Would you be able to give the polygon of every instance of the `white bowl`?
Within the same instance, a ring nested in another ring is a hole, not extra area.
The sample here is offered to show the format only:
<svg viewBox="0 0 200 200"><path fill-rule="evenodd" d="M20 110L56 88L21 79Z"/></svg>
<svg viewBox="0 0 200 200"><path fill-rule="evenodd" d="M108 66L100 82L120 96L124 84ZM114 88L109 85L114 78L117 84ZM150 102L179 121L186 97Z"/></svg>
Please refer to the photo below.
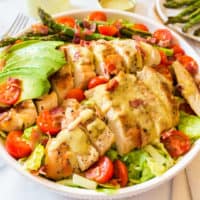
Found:
<svg viewBox="0 0 200 200"><path fill-rule="evenodd" d="M196 141L191 150L187 154L183 156L181 160L166 172L159 177L154 178L146 182L137 185L126 187L121 189L115 194L109 195L91 190L82 189L69 187L57 184L44 178L33 175L23 169L22 168L19 163L10 156L5 149L2 140L0 140L0 154L8 163L8 164L14 168L22 174L28 177L39 185L44 186L52 191L53 191L65 196L70 197L77 199L91 199L100 200L107 199L105 200L114 199L122 199L140 194L156 187L171 179L188 165L197 154L200 150L200 140ZM119 19L119 18L128 20L139 23L143 23L147 25L151 31L153 31L159 28L167 28L162 25L155 22L143 16L138 15L126 12L114 10L104 9L103 11L107 13L108 18ZM189 44L188 44L176 33L172 32L172 33L187 54L192 56L196 60L200 67L200 60L198 56ZM78 18L83 18L93 10L75 10L68 12L59 14L54 17L57 17L67 15L71 16L75 16Z"/></svg>

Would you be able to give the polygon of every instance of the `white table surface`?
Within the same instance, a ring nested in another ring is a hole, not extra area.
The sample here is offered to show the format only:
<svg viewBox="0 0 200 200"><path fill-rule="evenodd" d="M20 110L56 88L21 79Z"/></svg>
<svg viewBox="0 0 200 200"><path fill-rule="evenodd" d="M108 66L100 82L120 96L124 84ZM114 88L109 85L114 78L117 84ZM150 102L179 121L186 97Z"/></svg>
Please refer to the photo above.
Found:
<svg viewBox="0 0 200 200"><path fill-rule="evenodd" d="M6 167L0 168L0 178L1 182L0 187L0 200L22 200L26 199L31 200L39 199L46 200L69 200L69 199L56 194L48 190L42 186L36 184L32 182L27 178L22 176L17 172L13 169L6 165ZM200 200L200 194L194 193L192 199L190 192L189 192L185 174L186 173L182 172L173 180L155 189L141 195L132 198L132 200ZM28 13L25 0L0 0L0 35L8 28L12 21L16 16L19 11L24 13L28 15ZM156 19L153 9L154 9L154 0L137 0L137 4L135 12L142 14ZM96 0L74 0L73 3L74 7L81 8L97 8L96 4ZM200 48L195 42L189 41L194 47L198 51ZM193 165L200 168L200 161L199 165L194 160ZM200 169L199 171L199 177L200 175ZM176 191L174 194L174 189Z"/></svg>

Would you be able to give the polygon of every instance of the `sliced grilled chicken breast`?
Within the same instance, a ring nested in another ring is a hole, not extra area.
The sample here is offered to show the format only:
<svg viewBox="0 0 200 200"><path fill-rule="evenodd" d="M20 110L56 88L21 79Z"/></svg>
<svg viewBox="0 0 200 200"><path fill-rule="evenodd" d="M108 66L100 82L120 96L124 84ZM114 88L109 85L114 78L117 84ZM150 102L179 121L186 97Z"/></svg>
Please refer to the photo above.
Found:
<svg viewBox="0 0 200 200"><path fill-rule="evenodd" d="M95 60L96 71L98 75L102 75L108 78L112 75L117 74L120 70L124 71L128 71L125 68L123 61L123 58L117 52L113 46L107 41L103 40L99 40L97 41L93 41L92 40L91 45Z"/></svg>
<svg viewBox="0 0 200 200"><path fill-rule="evenodd" d="M74 79L71 75L67 74L61 75L57 74L53 76L51 80L52 85L53 89L56 93L58 97L58 102L59 104L62 103L66 96L69 90L73 88L74 86Z"/></svg>
<svg viewBox="0 0 200 200"><path fill-rule="evenodd" d="M37 100L36 99L35 103L37 107L38 112L40 112L44 110L52 110L50 109L54 108L58 106L58 99L57 95L54 91L49 94L47 94L41 97Z"/></svg>
<svg viewBox="0 0 200 200"><path fill-rule="evenodd" d="M142 53L138 44L139 43L134 40L130 39L120 39L118 40L114 40L110 42L110 43L121 56L123 59L126 66L127 72L131 73L135 73L137 71L141 70L143 67L143 62ZM123 71L125 71L124 69Z"/></svg>
<svg viewBox="0 0 200 200"><path fill-rule="evenodd" d="M100 155L104 155L105 152L111 147L115 140L115 137L113 133L101 119L97 118L91 122L86 125L87 133L91 142L96 148L98 151Z"/></svg>
<svg viewBox="0 0 200 200"><path fill-rule="evenodd" d="M115 135L116 144L119 152L122 155L129 152L131 150L136 147L139 147L148 143L152 141L156 138L158 138L158 132L156 129L155 120L151 118L154 117L159 113L163 111L153 111L153 103L148 105L146 98L148 97L148 100L155 100L155 98L151 92L143 84L143 87L139 86L135 75L125 74L121 72L114 78L118 81L118 86L112 91L107 91L107 85L102 85L98 86L91 90L85 93L88 98L96 103L105 115L106 120L108 120L108 124L111 130ZM144 88L146 89L145 98L143 97L143 93L139 91ZM96 97L101 93L101 99ZM159 99L156 99L156 102L160 105ZM150 93L149 98L147 93ZM163 120L161 116L162 122L163 124Z"/></svg>
<svg viewBox="0 0 200 200"><path fill-rule="evenodd" d="M92 144L96 148L100 155L103 155L111 146L114 142L114 135L103 121L96 115L94 110L92 109L79 104L75 99L69 99L65 101L66 110L65 113L65 117L63 121L62 122L62 128L70 130L80 126L85 129L88 136Z"/></svg>
<svg viewBox="0 0 200 200"><path fill-rule="evenodd" d="M159 49L157 49L151 45L144 42L139 42L139 46L140 46L144 54L144 65L149 66L155 66L159 64L160 64L161 59L160 54L158 50Z"/></svg>
<svg viewBox="0 0 200 200"><path fill-rule="evenodd" d="M72 160L76 159L75 155L71 152L70 153L69 147L66 143L65 141L56 148L52 148L52 147L56 142L56 138L54 138L48 141L46 148L45 161L45 168L46 176L54 180L59 180L65 178L66 178L71 175L73 171L73 167L76 166L74 162L72 163L70 163L71 158ZM72 159L72 156L74 156L74 159Z"/></svg>
<svg viewBox="0 0 200 200"><path fill-rule="evenodd" d="M179 105L173 94L172 88L173 90L172 82L167 79L155 70L153 68L145 66L142 71L141 71L137 73L137 77L155 94L157 98L159 98L162 103L165 107L167 113L168 119L166 120L172 123L169 123L169 127L173 127L176 126L179 120Z"/></svg>
<svg viewBox="0 0 200 200"><path fill-rule="evenodd" d="M71 44L66 47L66 51L67 57L69 63L72 67L72 70L74 78L74 83L75 87L80 88L86 88L88 83L88 82L91 78L96 76L94 62L94 60L92 52L90 49L90 48L84 46L72 44Z"/></svg>
<svg viewBox="0 0 200 200"><path fill-rule="evenodd" d="M63 143L67 144L66 151L66 152L69 151L68 155L71 155L71 158L67 157L69 159L69 163L71 163L71 166L75 166L79 168L80 168L81 172L87 169L94 163L98 160L99 156L99 154L96 149L92 146L87 135L84 130L77 127L76 128L70 131L66 129L61 131L52 142L50 146L48 146L47 151L52 152L56 152L61 148ZM62 165L62 161L64 164L66 161L66 156L62 157L64 158L60 158L61 160L60 163L58 162L58 167L61 162ZM46 164L47 166L48 164L48 159Z"/></svg>
<svg viewBox="0 0 200 200"><path fill-rule="evenodd" d="M37 114L37 112L34 104L32 100L27 100L19 104L15 107L11 108L11 109L0 114L0 130L8 132L14 130L21 130L34 124L36 120Z"/></svg>
<svg viewBox="0 0 200 200"><path fill-rule="evenodd" d="M183 96L186 100L195 113L199 116L200 116L200 104L199 106L200 98L200 93L194 80L190 73L178 62L177 61L173 63L172 66L174 70L179 87L180 85L181 91L181 92Z"/></svg>

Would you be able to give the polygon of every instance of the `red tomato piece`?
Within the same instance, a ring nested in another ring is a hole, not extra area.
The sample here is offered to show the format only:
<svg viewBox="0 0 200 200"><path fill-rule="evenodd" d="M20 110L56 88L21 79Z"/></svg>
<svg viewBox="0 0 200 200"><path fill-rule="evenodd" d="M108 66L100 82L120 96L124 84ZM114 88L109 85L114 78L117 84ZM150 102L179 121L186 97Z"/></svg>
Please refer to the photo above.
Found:
<svg viewBox="0 0 200 200"><path fill-rule="evenodd" d="M177 58L180 63L193 75L197 73L198 71L198 65L196 61L191 57L186 55L181 55L183 56L180 56Z"/></svg>
<svg viewBox="0 0 200 200"><path fill-rule="evenodd" d="M165 29L160 29L156 30L153 34L153 38L155 38L156 39L158 44L161 46L166 47L170 47L172 44L173 40L173 36L169 30Z"/></svg>
<svg viewBox="0 0 200 200"><path fill-rule="evenodd" d="M149 30L147 26L143 24L137 23L133 25L133 29L141 30L142 31L149 32Z"/></svg>
<svg viewBox="0 0 200 200"><path fill-rule="evenodd" d="M114 171L113 163L112 162L108 157L104 156L102 156L96 164L88 170L85 173L86 178L93 180L99 183L106 183L112 178Z"/></svg>
<svg viewBox="0 0 200 200"><path fill-rule="evenodd" d="M17 159L25 157L30 155L31 151L32 153L31 145L29 144L21 138L21 136L23 132L21 131L10 131L6 139L5 146L8 153L12 156Z"/></svg>
<svg viewBox="0 0 200 200"><path fill-rule="evenodd" d="M113 36L117 34L118 33L118 29L113 25L99 25L98 28L98 32L101 34L109 36Z"/></svg>
<svg viewBox="0 0 200 200"><path fill-rule="evenodd" d="M171 64L168 59L166 55L163 51L160 50L159 52L160 54L161 60L160 64L167 65Z"/></svg>
<svg viewBox="0 0 200 200"><path fill-rule="evenodd" d="M93 78L89 81L88 85L88 89L89 89L93 88L97 86L108 82L108 79L102 76L98 76Z"/></svg>
<svg viewBox="0 0 200 200"><path fill-rule="evenodd" d="M175 130L171 130L171 131L164 132L161 136L161 141L164 145L166 149L167 149L169 153L173 158L177 158L182 155L189 151L191 147L191 143L189 138L185 134L180 131Z"/></svg>
<svg viewBox="0 0 200 200"><path fill-rule="evenodd" d="M75 19L73 17L67 16L63 16L65 17L60 17L56 19L56 22L70 27L74 28L75 24Z"/></svg>
<svg viewBox="0 0 200 200"><path fill-rule="evenodd" d="M123 187L127 185L128 181L128 171L126 166L122 161L118 160L117 159L114 163L114 173L115 179L116 177L121 187Z"/></svg>
<svg viewBox="0 0 200 200"><path fill-rule="evenodd" d="M185 54L185 51L181 48L179 44L174 44L172 47L172 48L174 52L174 55L177 59L180 55L181 56Z"/></svg>
<svg viewBox="0 0 200 200"><path fill-rule="evenodd" d="M37 118L37 124L39 128L42 132L47 133L51 135L56 135L61 129L61 115L59 115L55 112L53 111L55 110L48 111L50 110L45 110L41 112Z"/></svg>
<svg viewBox="0 0 200 200"><path fill-rule="evenodd" d="M88 17L89 20L92 21L107 21L107 17L105 13L101 11L93 11L95 12L91 12Z"/></svg>
<svg viewBox="0 0 200 200"><path fill-rule="evenodd" d="M107 83L106 90L112 92L118 87L119 83L117 80L113 79L111 80Z"/></svg>
<svg viewBox="0 0 200 200"><path fill-rule="evenodd" d="M7 104L7 105L11 105L15 104L18 100L20 96L21 92L21 83L19 79L9 78L6 82L0 85L0 103Z"/></svg>
<svg viewBox="0 0 200 200"><path fill-rule="evenodd" d="M66 98L73 98L80 102L85 99L84 91L82 89L78 88L74 88L70 90L69 91L66 96Z"/></svg>

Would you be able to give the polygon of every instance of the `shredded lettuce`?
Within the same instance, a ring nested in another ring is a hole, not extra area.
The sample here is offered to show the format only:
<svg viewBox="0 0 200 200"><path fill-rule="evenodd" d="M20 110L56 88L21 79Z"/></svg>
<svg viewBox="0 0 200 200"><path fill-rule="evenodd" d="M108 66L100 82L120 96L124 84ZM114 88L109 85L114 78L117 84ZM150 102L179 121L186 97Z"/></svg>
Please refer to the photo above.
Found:
<svg viewBox="0 0 200 200"><path fill-rule="evenodd" d="M106 155L113 161L119 158L118 152L114 149L111 149L107 151Z"/></svg>
<svg viewBox="0 0 200 200"><path fill-rule="evenodd" d="M37 128L36 124L35 126L31 126L31 127L25 129L23 133L22 138L25 140L30 141L31 134L33 129Z"/></svg>
<svg viewBox="0 0 200 200"><path fill-rule="evenodd" d="M34 150L28 158L24 163L24 165L25 169L33 171L31 170L38 170L40 167L42 163L42 160L44 156L45 152L44 146L40 144L38 144L35 148Z"/></svg>
<svg viewBox="0 0 200 200"><path fill-rule="evenodd" d="M190 139L195 140L199 138L200 138L200 117L199 117L181 112L179 125L178 126L178 130L179 130L186 134Z"/></svg>
<svg viewBox="0 0 200 200"><path fill-rule="evenodd" d="M142 149L138 150L134 150L121 158L123 162L125 162L126 165L128 169L128 173L130 184L136 184L147 181L148 180L154 177L159 176L162 174L174 164L174 161L170 156L164 147L161 143L154 143L156 144L146 146Z"/></svg>

